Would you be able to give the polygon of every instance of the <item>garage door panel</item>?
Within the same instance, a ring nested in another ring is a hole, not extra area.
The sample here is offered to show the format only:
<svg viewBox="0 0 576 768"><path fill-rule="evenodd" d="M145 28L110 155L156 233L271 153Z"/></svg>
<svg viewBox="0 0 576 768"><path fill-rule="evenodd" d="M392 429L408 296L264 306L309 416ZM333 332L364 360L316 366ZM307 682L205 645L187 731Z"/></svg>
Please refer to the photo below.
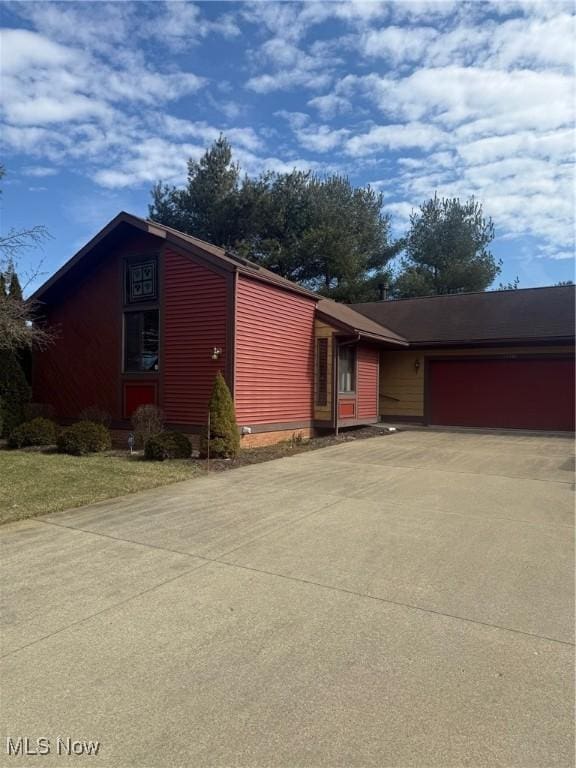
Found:
<svg viewBox="0 0 576 768"><path fill-rule="evenodd" d="M429 366L428 385L429 423L439 425L468 426L529 429L574 430L574 361L568 358L548 359L476 359L431 360Z"/></svg>

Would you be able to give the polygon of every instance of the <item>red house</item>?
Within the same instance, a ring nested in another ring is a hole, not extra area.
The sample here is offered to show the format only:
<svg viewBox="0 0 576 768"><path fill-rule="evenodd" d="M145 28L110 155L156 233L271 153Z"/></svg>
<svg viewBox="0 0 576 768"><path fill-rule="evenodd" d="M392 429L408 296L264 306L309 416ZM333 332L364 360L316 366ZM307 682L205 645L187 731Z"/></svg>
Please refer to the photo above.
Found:
<svg viewBox="0 0 576 768"><path fill-rule="evenodd" d="M53 405L62 424L78 419L84 408L97 405L112 416L114 429L129 430L131 413L141 404L153 403L162 408L168 427L197 435L206 422L209 397L217 371L223 372L233 395L244 447L274 442L299 433L306 437L320 430L376 422L379 417L379 350L400 349L409 345L402 337L349 307L325 299L273 273L210 244L167 227L121 212L31 297L41 304L46 323L57 331L55 344L35 356L33 371L33 400Z"/></svg>

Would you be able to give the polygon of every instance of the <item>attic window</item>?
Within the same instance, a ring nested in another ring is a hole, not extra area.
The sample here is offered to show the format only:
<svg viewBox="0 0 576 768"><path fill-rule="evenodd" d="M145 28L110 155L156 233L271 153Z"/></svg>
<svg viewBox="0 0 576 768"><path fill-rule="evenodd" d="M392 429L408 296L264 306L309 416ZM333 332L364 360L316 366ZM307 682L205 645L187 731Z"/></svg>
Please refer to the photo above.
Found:
<svg viewBox="0 0 576 768"><path fill-rule="evenodd" d="M157 287L156 260L147 260L140 262L129 262L126 266L126 297L127 303L133 303L147 301L155 301L157 298Z"/></svg>

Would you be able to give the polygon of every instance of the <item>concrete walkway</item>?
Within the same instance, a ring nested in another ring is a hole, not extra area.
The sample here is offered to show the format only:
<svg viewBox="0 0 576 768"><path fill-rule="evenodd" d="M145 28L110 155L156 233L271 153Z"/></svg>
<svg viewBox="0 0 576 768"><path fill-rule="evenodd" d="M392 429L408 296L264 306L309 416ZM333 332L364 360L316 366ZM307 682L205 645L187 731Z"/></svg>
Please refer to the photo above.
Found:
<svg viewBox="0 0 576 768"><path fill-rule="evenodd" d="M406 432L350 443L2 527L2 720L0 766L43 766L69 764L58 751L58 739L100 741L99 754L79 761L108 768L161 768L219 766L256 768L516 766L537 768L574 765L573 699L574 617L572 442L568 438L434 432ZM42 757L8 757L5 737L51 739L50 754Z"/></svg>

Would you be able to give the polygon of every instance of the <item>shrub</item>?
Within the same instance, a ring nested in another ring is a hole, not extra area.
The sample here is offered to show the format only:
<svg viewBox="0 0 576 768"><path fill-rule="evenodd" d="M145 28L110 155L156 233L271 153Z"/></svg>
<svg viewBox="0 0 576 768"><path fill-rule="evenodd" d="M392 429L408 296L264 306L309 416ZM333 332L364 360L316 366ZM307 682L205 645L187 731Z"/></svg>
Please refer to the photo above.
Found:
<svg viewBox="0 0 576 768"><path fill-rule="evenodd" d="M110 449L111 445L111 438L108 429L101 424L97 424L89 421L80 421L63 431L59 437L57 443L59 452L78 456L90 453L99 452Z"/></svg>
<svg viewBox="0 0 576 768"><path fill-rule="evenodd" d="M14 428L25 420L25 408L30 399L30 389L17 354L9 350L2 350L0 354L0 398L3 404L3 430L0 436L8 436Z"/></svg>
<svg viewBox="0 0 576 768"><path fill-rule="evenodd" d="M19 448L29 446L37 446L52 445L56 444L58 435L58 429L56 424L50 420L42 417L38 417L29 421L22 423L11 432L8 442L9 447L14 448Z"/></svg>
<svg viewBox="0 0 576 768"><path fill-rule="evenodd" d="M111 426L112 419L111 415L104 409L96 405L92 405L84 409L80 414L80 421L89 421L94 423L101 424L107 428Z"/></svg>
<svg viewBox="0 0 576 768"><path fill-rule="evenodd" d="M184 434L177 432L165 431L148 438L145 444L144 457L148 460L152 460L163 461L167 459L185 458L189 458L191 454L192 448L190 440Z"/></svg>
<svg viewBox="0 0 576 768"><path fill-rule="evenodd" d="M31 402L26 404L24 411L26 421L30 421L39 417L41 417L45 419L54 420L55 416L55 409L51 404L35 402Z"/></svg>
<svg viewBox="0 0 576 768"><path fill-rule="evenodd" d="M140 449L144 447L149 437L159 434L163 431L164 421L162 411L157 406L150 404L146 404L138 407L134 412L131 419L135 438L135 446Z"/></svg>
<svg viewBox="0 0 576 768"><path fill-rule="evenodd" d="M210 435L207 427L202 431L200 443L200 452L203 457L208 456L208 449L210 457L233 458L238 454L240 446L240 438L235 413L233 400L229 389L222 375L219 371L214 382L213 389L209 404L210 420Z"/></svg>

